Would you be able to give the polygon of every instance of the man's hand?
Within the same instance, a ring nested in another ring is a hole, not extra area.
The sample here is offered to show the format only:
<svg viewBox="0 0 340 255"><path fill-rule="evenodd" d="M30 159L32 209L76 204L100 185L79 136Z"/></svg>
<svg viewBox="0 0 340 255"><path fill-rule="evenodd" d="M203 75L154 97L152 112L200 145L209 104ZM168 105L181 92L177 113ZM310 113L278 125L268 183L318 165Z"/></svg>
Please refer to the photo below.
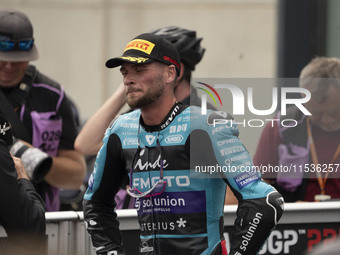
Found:
<svg viewBox="0 0 340 255"><path fill-rule="evenodd" d="M23 163L21 159L17 157L12 156L12 158L14 162L16 170L18 175L17 179L19 179L24 178L29 180L29 178L26 171Z"/></svg>
<svg viewBox="0 0 340 255"><path fill-rule="evenodd" d="M10 150L11 153L16 157L20 157L23 163L27 173L30 179L38 183L39 182L43 181L43 180L50 170L52 165L52 158L46 153L34 147L30 144L24 141L16 139Z"/></svg>

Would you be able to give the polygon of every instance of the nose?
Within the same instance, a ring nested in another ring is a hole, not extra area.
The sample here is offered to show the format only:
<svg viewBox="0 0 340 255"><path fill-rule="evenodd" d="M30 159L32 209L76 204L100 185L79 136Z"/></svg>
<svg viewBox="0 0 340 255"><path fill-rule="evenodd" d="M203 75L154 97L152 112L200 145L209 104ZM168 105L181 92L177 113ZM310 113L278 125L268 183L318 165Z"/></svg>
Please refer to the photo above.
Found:
<svg viewBox="0 0 340 255"><path fill-rule="evenodd" d="M135 81L132 74L130 73L128 73L124 75L123 78L123 82L125 86L127 86L135 84Z"/></svg>
<svg viewBox="0 0 340 255"><path fill-rule="evenodd" d="M334 119L330 114L324 113L320 116L319 121L324 125L328 125L332 123L333 121L334 123Z"/></svg>

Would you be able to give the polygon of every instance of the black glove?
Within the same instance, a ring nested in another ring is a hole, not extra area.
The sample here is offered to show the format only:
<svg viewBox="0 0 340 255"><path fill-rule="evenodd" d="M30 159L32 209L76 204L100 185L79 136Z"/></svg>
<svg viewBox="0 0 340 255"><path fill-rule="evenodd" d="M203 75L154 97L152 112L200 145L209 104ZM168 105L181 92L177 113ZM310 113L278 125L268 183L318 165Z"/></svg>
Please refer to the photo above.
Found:
<svg viewBox="0 0 340 255"><path fill-rule="evenodd" d="M257 253L281 217L283 212L283 207L284 201L281 195L276 191L272 191L266 197L262 198L244 200L239 204L237 212L237 218L235 222L235 227L231 243L230 255L253 255Z"/></svg>
<svg viewBox="0 0 340 255"><path fill-rule="evenodd" d="M12 156L20 157L23 163L25 168L28 175L31 180L37 183L42 182L45 177L49 171L52 165L52 157L46 153L36 148L29 147L19 140L14 139L14 143L10 149L10 152L14 155Z"/></svg>

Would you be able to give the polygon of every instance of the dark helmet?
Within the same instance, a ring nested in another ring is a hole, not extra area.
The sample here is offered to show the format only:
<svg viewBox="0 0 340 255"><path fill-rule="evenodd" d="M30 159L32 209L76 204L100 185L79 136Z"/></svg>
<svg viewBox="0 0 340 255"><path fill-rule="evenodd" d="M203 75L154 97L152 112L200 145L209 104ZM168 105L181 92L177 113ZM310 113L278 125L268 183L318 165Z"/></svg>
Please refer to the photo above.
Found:
<svg viewBox="0 0 340 255"><path fill-rule="evenodd" d="M203 38L196 38L196 31L186 29L175 26L167 26L169 27L160 28L155 30L150 33L152 33L168 40L174 44L178 51L180 56L181 61L192 70L194 70L197 63L199 63L203 56L205 51L205 48L200 47L200 43Z"/></svg>

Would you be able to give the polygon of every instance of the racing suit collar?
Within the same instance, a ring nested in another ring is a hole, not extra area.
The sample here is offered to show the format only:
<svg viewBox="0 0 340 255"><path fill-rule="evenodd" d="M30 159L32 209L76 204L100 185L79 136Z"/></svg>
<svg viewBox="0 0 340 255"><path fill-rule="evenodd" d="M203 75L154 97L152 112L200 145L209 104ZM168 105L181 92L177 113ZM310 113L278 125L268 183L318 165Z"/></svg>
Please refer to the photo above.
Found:
<svg viewBox="0 0 340 255"><path fill-rule="evenodd" d="M145 124L142 118L142 116L140 116L140 124L144 129L144 130L148 132L152 132L159 131L164 129L174 120L176 116L182 112L182 111L188 107L189 106L187 106L180 102L176 102L170 110L166 117L164 118L160 124L152 126L149 126Z"/></svg>

